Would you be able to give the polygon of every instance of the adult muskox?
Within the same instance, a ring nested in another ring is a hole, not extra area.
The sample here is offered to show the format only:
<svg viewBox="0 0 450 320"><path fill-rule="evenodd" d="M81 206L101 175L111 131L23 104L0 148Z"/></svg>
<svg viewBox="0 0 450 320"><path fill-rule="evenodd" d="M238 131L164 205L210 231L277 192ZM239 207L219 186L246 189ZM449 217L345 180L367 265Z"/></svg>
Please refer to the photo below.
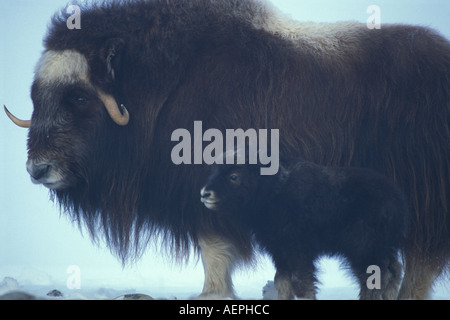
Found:
<svg viewBox="0 0 450 320"><path fill-rule="evenodd" d="M233 296L231 273L237 262L251 259L253 250L250 236L233 225L232 221L208 213L198 200L198 193L207 173L204 165L174 165L171 160L171 133L178 128L192 129L194 120L201 120L204 128L263 128L280 130L280 152L286 156L299 157L324 165L370 167L391 177L407 194L414 219L405 255L406 271L400 297L425 298L438 275L445 269L450 257L450 219L448 214L450 197L450 43L441 36L427 28L398 25L384 26L381 30L370 30L358 23L320 24L300 24L285 18L269 5L259 0L144 0L112 2L81 8L81 29L68 30L66 23L67 14L63 12L54 17L45 40L45 50L37 66L32 91L34 107L31 123L12 118L21 126L30 126L28 143L29 155L27 166L34 182L47 185L66 212L87 225L93 236L102 233L112 249L124 258L144 247L150 235L162 234L172 247L177 258L185 255L191 244L200 248L205 269L204 295Z"/></svg>

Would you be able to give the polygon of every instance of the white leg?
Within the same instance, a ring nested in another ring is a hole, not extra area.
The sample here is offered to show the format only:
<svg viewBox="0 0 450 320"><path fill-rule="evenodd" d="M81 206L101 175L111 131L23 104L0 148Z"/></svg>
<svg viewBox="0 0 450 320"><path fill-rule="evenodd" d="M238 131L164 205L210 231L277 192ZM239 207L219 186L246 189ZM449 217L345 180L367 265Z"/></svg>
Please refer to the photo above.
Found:
<svg viewBox="0 0 450 320"><path fill-rule="evenodd" d="M222 237L209 236L199 238L199 245L201 249L201 254L205 275L205 280L202 294L198 297L201 299L221 299L230 298L235 299L235 296L231 277L234 269L239 261L239 255L234 245Z"/></svg>

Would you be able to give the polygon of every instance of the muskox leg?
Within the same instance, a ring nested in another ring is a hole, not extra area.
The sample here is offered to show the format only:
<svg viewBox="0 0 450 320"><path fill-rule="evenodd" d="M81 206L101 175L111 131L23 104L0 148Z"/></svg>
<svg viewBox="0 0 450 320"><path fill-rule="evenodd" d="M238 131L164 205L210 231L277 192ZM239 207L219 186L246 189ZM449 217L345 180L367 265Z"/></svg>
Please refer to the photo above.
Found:
<svg viewBox="0 0 450 320"><path fill-rule="evenodd" d="M366 273L367 268L370 264L364 264L356 267L352 266L352 270L354 274L358 280L360 288L359 297L360 300L382 300L382 293L381 288L384 288L380 282L380 289L376 287L369 287L369 278L370 274ZM384 276L385 271L385 267L381 267L377 264L372 264L379 267L381 271L380 273ZM383 282L377 279L376 281Z"/></svg>
<svg viewBox="0 0 450 320"><path fill-rule="evenodd" d="M351 263L352 270L359 281L360 287L360 291L359 298L362 300L392 300L397 298L398 291L401 279L402 271L402 266L398 260L397 255L393 253L388 257L381 260L371 260L371 264L363 261L358 261L359 264ZM371 274L367 272L369 266L377 267L380 269ZM373 276L376 278L374 283L368 279Z"/></svg>
<svg viewBox="0 0 450 320"><path fill-rule="evenodd" d="M237 264L241 260L237 248L229 241L222 237L208 236L208 237L199 237L199 245L201 250L201 254L205 275L204 285L202 293L199 297L201 299L211 299L236 298L234 292L232 281L232 273Z"/></svg>
<svg viewBox="0 0 450 320"><path fill-rule="evenodd" d="M433 284L438 276L442 271L442 267L434 265L425 259L419 262L410 260L406 256L405 263L405 271L401 287L398 295L398 299L409 299L422 300L430 298Z"/></svg>
<svg viewBox="0 0 450 320"><path fill-rule="evenodd" d="M402 277L402 266L396 257L394 256L391 260L386 270L386 273L381 275L383 283L382 284L382 299L387 300L392 300L397 299L400 284Z"/></svg>

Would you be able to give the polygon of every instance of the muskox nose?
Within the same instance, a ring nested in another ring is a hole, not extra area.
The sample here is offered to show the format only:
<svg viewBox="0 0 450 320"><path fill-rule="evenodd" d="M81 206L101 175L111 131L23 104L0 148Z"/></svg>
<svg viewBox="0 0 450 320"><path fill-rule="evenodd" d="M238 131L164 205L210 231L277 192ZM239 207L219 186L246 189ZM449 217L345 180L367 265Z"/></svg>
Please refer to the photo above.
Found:
<svg viewBox="0 0 450 320"><path fill-rule="evenodd" d="M40 180L45 179L50 171L51 167L51 164L45 161L28 160L27 163L27 171L36 182Z"/></svg>

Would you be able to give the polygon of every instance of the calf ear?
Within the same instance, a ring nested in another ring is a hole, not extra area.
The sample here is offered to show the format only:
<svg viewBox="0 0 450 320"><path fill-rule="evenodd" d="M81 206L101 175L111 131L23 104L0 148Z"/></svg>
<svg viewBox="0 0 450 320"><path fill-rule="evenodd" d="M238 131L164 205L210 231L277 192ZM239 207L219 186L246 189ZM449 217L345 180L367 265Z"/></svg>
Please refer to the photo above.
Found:
<svg viewBox="0 0 450 320"><path fill-rule="evenodd" d="M108 74L112 80L115 80L117 73L119 69L125 43L123 39L119 38L113 38L106 41L105 46L104 55L104 59L106 66Z"/></svg>

